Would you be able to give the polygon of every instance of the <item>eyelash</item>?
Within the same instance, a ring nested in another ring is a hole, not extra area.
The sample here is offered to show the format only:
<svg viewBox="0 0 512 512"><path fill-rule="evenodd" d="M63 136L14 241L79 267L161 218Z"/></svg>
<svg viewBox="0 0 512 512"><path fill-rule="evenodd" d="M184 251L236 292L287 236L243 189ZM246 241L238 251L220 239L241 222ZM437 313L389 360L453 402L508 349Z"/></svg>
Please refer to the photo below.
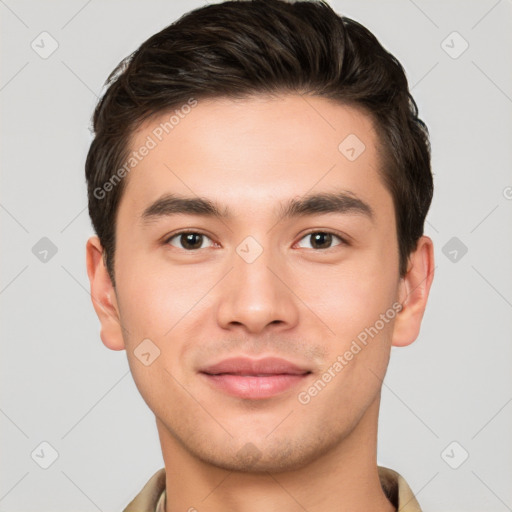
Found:
<svg viewBox="0 0 512 512"><path fill-rule="evenodd" d="M317 230L312 230L304 234L299 240L299 242L305 238L310 235L319 233L332 235L340 240L339 246L349 246L350 244L347 239L343 237L339 234L335 232L328 230ZM179 236L183 234L198 234L206 237L212 240L207 234L201 231L197 230L182 230L171 235L165 238L164 245L170 245L170 241ZM338 246L334 246L327 249L312 249L313 251L318 252L326 252ZM192 253L201 249L192 249L190 250L182 249L186 252Z"/></svg>

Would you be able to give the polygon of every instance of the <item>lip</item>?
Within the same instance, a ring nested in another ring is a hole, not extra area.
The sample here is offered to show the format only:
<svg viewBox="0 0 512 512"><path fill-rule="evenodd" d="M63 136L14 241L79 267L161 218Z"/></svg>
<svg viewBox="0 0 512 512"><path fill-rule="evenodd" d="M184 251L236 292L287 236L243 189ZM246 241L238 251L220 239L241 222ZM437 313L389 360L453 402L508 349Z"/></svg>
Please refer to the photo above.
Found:
<svg viewBox="0 0 512 512"><path fill-rule="evenodd" d="M215 388L230 395L242 398L255 400L273 397L303 382L306 377L311 374L311 370L300 366L281 358L271 357L260 359L254 359L243 357L231 358L201 369L199 373Z"/></svg>
<svg viewBox="0 0 512 512"><path fill-rule="evenodd" d="M287 360L275 357L267 357L260 359L256 359L245 357L233 357L221 361L218 363L202 368L201 372L212 374L218 374L225 373L245 375L268 375L283 374L298 375L306 373L310 371L308 368L302 367Z"/></svg>

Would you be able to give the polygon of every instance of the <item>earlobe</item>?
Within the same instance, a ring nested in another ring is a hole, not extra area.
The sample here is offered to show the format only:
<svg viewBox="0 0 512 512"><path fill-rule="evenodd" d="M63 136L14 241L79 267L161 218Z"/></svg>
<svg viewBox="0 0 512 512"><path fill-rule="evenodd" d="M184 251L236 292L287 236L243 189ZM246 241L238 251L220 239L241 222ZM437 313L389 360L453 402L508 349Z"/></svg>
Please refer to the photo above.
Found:
<svg viewBox="0 0 512 512"><path fill-rule="evenodd" d="M416 249L410 256L408 269L406 275L400 280L399 291L399 300L402 305L402 309L396 318L393 332L392 343L393 346L406 346L415 341L419 334L421 323L426 306L430 289L434 275L434 265L433 242L428 236L422 236L418 241Z"/></svg>
<svg viewBox="0 0 512 512"><path fill-rule="evenodd" d="M100 335L103 342L107 347L113 350L121 350L125 348L120 321L119 310L116 298L115 290L105 265L103 248L97 236L93 236L87 241L86 250L86 257L87 271L90 283L91 295L93 306L100 321L101 327Z"/></svg>

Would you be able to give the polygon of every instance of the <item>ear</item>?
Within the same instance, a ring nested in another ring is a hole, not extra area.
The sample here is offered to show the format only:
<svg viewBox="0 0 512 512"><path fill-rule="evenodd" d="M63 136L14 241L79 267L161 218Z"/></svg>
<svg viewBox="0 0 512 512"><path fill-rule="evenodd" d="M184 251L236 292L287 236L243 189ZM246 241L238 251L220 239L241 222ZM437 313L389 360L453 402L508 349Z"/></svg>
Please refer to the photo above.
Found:
<svg viewBox="0 0 512 512"><path fill-rule="evenodd" d="M101 325L100 335L104 345L113 350L121 350L125 348L120 321L119 309L117 303L115 290L113 286L105 265L103 248L97 236L92 236L88 241L86 247L86 253L87 271L90 283L91 293L90 293L93 305Z"/></svg>
<svg viewBox="0 0 512 512"><path fill-rule="evenodd" d="M434 275L434 265L433 242L428 236L422 236L418 241L416 250L410 254L408 269L406 275L400 279L399 288L399 300L402 305L402 309L396 317L392 339L392 346L406 346L415 341L419 334L421 323L426 306L429 293Z"/></svg>

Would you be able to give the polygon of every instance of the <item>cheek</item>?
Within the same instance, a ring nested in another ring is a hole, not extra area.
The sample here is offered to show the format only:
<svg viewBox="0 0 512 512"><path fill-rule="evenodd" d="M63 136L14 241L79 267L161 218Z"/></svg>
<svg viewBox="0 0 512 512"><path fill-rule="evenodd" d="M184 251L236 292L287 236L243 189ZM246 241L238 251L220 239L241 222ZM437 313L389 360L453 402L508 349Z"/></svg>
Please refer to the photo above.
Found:
<svg viewBox="0 0 512 512"><path fill-rule="evenodd" d="M152 246L153 242L137 240L127 228L119 226L117 237L119 243L116 249L116 272L117 290L123 325L129 333L128 336L134 341L147 337L161 339L191 310L201 297L200 281L185 266L173 265L162 256L162 251Z"/></svg>
<svg viewBox="0 0 512 512"><path fill-rule="evenodd" d="M141 395L154 414L161 413L162 403L173 410L179 410L181 401L186 399L178 382L185 382L181 372L182 353L187 344L183 329L187 321L187 314L200 314L200 304L196 304L204 292L195 288L184 272L172 272L149 264L129 266L126 260L125 274L120 276L119 303L127 356L134 381ZM148 365L144 364L142 354L149 352L151 360ZM144 346L144 352L139 348ZM151 342L148 346L148 338Z"/></svg>
<svg viewBox="0 0 512 512"><path fill-rule="evenodd" d="M316 304L310 306L335 334L335 339L331 339L328 345L329 354L325 360L325 366L320 373L319 378L329 380L325 390L318 394L318 398L311 399L311 403L321 412L325 406L334 416L334 420L342 422L348 410L354 411L354 416L365 409L374 399L380 388L380 382L384 377L389 360L392 330L397 313L396 302L396 283L398 271L390 259L368 255L355 264L339 268L337 272L324 276L322 292L315 295ZM315 389L311 389L311 393L316 393Z"/></svg>
<svg viewBox="0 0 512 512"><path fill-rule="evenodd" d="M382 256L375 252L367 251L356 256L349 262L338 267L322 268L315 270L314 277L308 276L305 282L307 286L303 294L307 298L306 302L311 308L337 336L341 340L349 341L361 331L372 325L391 308L396 300L398 277L398 265L391 262L387 256Z"/></svg>
<svg viewBox="0 0 512 512"><path fill-rule="evenodd" d="M185 272L164 270L153 267L145 271L143 266L139 265L136 270L132 271L129 280L119 280L122 285L119 290L121 311L123 324L132 336L154 337L158 340L163 340L167 337L172 335L173 330L186 315L199 308L198 302L204 293L198 282ZM206 291L208 282L204 284Z"/></svg>

